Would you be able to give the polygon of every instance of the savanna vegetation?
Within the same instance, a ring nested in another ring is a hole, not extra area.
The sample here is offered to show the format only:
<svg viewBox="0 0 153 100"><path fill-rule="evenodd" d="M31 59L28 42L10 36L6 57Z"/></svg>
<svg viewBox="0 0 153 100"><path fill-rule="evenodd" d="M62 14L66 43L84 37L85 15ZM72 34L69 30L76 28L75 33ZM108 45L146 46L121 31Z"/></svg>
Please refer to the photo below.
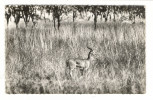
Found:
<svg viewBox="0 0 153 100"><path fill-rule="evenodd" d="M98 22L96 24L96 30L94 30L94 24L90 23L75 23L75 30L73 23L69 22L61 22L60 30L55 30L53 24L49 22L46 23L42 20L37 27L33 28L29 26L25 28L21 26L18 29L14 28L5 29L6 42L6 93L12 94L21 93L40 94L38 93L47 94L87 94L105 94L109 93L118 94L141 94L145 93L146 85L145 60L145 24L141 23L129 24L125 23L113 22L112 23ZM70 79L67 73L66 60L70 58L87 58L88 52L87 45L93 48L96 53L95 55L96 59L92 64L87 72L82 76L80 74L78 70L74 70L75 76L73 79Z"/></svg>

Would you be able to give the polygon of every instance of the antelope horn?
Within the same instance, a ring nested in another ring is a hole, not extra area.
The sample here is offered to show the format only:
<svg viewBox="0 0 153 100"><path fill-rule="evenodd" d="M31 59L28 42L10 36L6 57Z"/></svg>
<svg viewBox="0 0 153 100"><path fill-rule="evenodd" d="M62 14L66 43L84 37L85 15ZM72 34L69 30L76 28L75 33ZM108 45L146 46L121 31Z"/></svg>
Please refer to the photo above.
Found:
<svg viewBox="0 0 153 100"><path fill-rule="evenodd" d="M87 46L88 50L89 48L91 52L92 50L93 52L92 48L91 48Z"/></svg>

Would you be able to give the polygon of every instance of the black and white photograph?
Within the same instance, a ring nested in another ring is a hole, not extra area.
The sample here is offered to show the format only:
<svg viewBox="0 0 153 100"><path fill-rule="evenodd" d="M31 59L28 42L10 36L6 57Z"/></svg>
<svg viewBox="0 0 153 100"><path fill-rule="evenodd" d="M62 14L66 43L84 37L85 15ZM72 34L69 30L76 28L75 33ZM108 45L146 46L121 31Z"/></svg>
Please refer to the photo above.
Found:
<svg viewBox="0 0 153 100"><path fill-rule="evenodd" d="M146 92L146 21L146 5L73 5L47 4L43 5L29 4L7 4L5 7L5 75L5 93L8 94L145 94Z"/></svg>

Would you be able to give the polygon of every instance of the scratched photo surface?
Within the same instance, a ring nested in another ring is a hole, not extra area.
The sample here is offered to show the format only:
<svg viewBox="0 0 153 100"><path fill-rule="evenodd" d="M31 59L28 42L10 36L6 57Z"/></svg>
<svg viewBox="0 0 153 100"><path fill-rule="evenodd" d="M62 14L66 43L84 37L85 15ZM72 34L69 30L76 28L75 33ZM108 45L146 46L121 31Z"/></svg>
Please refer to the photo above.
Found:
<svg viewBox="0 0 153 100"><path fill-rule="evenodd" d="M146 81L145 58L145 7L142 5L103 5L35 5L5 5L5 77L5 90L7 94L142 94L146 93Z"/></svg>

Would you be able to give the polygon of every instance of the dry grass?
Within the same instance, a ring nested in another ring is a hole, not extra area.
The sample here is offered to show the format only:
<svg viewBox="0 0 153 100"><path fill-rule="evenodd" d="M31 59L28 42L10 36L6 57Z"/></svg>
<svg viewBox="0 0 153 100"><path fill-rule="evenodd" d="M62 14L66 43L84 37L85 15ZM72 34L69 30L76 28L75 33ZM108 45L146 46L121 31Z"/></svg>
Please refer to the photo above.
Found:
<svg viewBox="0 0 153 100"><path fill-rule="evenodd" d="M62 23L59 31L55 31L52 24L47 23L43 23L38 25L38 27L33 29L29 26L28 28L21 27L19 30L13 29L6 29L6 93L36 93L34 94L43 93L51 93L64 94L68 93L73 94L90 94L94 93L98 94L105 93L120 93L127 94L136 93L140 94L145 93L146 84L145 63L145 24L132 24L134 25L115 23L104 23L98 24L98 27L96 31L93 30L93 24L87 23L77 23L75 31L72 23ZM74 79L68 79L67 71L65 63L67 59L72 58L80 57L81 58L86 58L89 51L86 47L87 44L95 49L97 61L93 62L91 67L86 73L83 77L80 77L77 70L74 72L76 76Z"/></svg>

